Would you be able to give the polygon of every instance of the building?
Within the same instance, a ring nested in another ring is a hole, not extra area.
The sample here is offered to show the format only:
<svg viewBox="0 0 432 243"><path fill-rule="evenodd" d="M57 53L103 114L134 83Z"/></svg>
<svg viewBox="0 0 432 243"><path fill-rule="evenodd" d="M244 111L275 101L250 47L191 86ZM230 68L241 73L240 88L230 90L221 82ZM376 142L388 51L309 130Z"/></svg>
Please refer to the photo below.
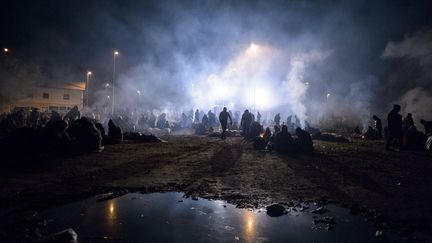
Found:
<svg viewBox="0 0 432 243"><path fill-rule="evenodd" d="M4 105L3 111L8 112L16 111L20 109L29 110L32 108L36 108L40 110L38 111L44 112L52 110L58 111L58 112L63 114L69 111L72 107L77 106L81 110L83 107L83 97L85 89L85 82L77 82L73 83L58 84L54 85L34 87L30 89L28 94L26 98L21 98Z"/></svg>

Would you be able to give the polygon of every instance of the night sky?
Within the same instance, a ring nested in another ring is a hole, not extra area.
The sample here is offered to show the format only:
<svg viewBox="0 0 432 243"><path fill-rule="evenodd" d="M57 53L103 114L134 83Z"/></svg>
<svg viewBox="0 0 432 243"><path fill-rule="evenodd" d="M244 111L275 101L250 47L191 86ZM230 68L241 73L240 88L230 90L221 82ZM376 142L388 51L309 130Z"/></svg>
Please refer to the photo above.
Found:
<svg viewBox="0 0 432 243"><path fill-rule="evenodd" d="M325 61L308 63L303 78L315 85L308 89L306 107L313 112L315 101L325 93L331 92L337 101L359 101L357 106L374 110L386 109L393 102L405 98L406 92L418 88L427 96L431 90L430 77L431 57L432 3L428 1L275 1L53 1L9 1L0 8L1 27L0 46L10 48L9 58L17 59L22 65L33 64L40 68L43 82L83 81L87 70L93 70L96 85L101 86L112 78L112 51L120 50L118 62L119 82L130 80L141 84L139 80L146 80L161 74L163 78L152 82L155 86L153 92L159 92L159 96L179 97L182 103L189 99L182 97L186 83L198 74L215 73L237 53L252 42L276 48L282 57L273 63L272 78L282 81L289 71L289 60L293 59L293 53L308 52L314 49L321 53L328 53ZM8 71L2 70L2 88L10 81ZM152 102L153 107L165 106L167 102ZM425 47L415 53L409 53L419 46Z"/></svg>

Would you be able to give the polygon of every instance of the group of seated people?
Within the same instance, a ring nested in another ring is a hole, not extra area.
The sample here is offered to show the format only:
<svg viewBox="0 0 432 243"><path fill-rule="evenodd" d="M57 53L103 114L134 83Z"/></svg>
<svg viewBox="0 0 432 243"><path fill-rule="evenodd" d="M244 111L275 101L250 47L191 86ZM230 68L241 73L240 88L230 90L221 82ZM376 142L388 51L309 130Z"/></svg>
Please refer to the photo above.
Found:
<svg viewBox="0 0 432 243"><path fill-rule="evenodd" d="M288 130L288 126L282 125L280 129L279 126L275 125L273 134L269 127L267 127L263 135L254 139L256 148L265 148L268 150L274 150L278 152L285 153L312 153L314 149L313 146L313 142L310 134L298 126L295 130L295 135L291 135Z"/></svg>
<svg viewBox="0 0 432 243"><path fill-rule="evenodd" d="M124 133L120 125L110 119L107 126L93 119L80 115L78 111L73 114L69 113L62 116L54 110L45 122L40 119L33 119L38 116L23 116L24 112L18 111L7 116L0 120L0 147L2 151L9 153L14 153L22 151L33 154L43 152L67 154L73 154L85 152L103 151L103 145L123 143L123 139L138 142L161 142L162 140L152 135L147 135L136 132L128 132ZM105 133L105 127L109 129Z"/></svg>

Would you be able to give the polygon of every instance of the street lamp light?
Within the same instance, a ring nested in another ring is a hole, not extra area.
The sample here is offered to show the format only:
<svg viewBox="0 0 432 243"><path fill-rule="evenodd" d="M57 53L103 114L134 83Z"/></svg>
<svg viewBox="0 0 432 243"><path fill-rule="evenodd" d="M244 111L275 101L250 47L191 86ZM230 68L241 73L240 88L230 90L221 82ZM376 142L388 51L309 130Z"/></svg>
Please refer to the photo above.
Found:
<svg viewBox="0 0 432 243"><path fill-rule="evenodd" d="M3 50L5 53L9 52L9 49L7 48L3 48Z"/></svg>
<svg viewBox="0 0 432 243"><path fill-rule="evenodd" d="M89 104L89 81L90 77L92 74L92 72L90 71L88 71L86 77L86 108L88 108Z"/></svg>
<svg viewBox="0 0 432 243"><path fill-rule="evenodd" d="M116 58L119 54L119 52L118 51L114 51L113 54L113 70L112 87L112 111L111 109L112 117L114 114L115 98L115 74L116 62Z"/></svg>

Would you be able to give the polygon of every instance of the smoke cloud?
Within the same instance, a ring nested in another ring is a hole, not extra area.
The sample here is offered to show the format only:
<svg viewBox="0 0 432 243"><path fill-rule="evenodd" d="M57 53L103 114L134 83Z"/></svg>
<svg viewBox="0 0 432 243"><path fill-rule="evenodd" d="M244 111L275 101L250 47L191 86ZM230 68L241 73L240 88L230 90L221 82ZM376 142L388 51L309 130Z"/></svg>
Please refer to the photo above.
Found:
<svg viewBox="0 0 432 243"><path fill-rule="evenodd" d="M432 118L432 108L430 105L432 101L432 88L430 84L432 77L432 28L426 28L409 35L407 35L400 41L391 41L387 44L381 58L388 59L394 59L399 60L402 71L396 73L392 78L392 83L404 83L409 90L401 95L397 102L401 104L403 114L412 113L417 123L420 119L431 120Z"/></svg>
<svg viewBox="0 0 432 243"><path fill-rule="evenodd" d="M68 2L48 0L44 4L30 3L25 11L14 11L18 6L13 2L3 5L0 24L8 34L1 38L1 43L13 42L11 55L27 63L38 62L42 68L40 81L48 83L84 81L87 69L93 72L90 88L90 104L100 110L109 111L113 73L113 51L117 50L115 86L116 110L169 112L178 113L198 108L205 111L214 107L226 106L233 110L259 110L265 119L271 119L275 113L281 112L284 121L286 116L294 114L313 123L329 117L337 117L366 125L370 114L384 115L393 103L401 100L408 91L420 89L415 95L430 95L431 65L431 32L432 20L429 15L432 10L428 1L407 2L402 0L357 2L337 1L331 4L324 0L310 1L264 1L188 0L179 2L171 1L88 1L84 4L79 1ZM2 90L21 89L12 85L2 75L1 80ZM23 80L37 80L29 75Z"/></svg>

